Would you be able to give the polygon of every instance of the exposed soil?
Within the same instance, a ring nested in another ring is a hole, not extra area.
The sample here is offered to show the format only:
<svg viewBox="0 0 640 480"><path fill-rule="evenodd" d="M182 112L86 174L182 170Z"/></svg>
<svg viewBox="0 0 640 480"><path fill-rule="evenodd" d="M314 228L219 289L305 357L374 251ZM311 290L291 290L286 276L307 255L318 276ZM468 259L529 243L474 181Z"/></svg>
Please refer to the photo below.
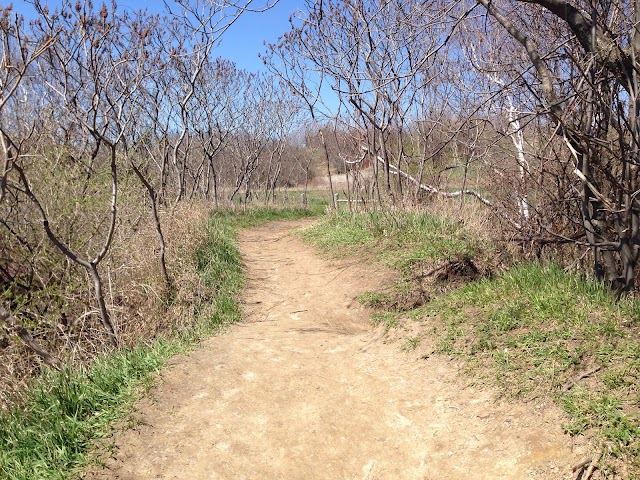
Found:
<svg viewBox="0 0 640 480"><path fill-rule="evenodd" d="M390 274L373 265L323 260L291 232L305 222L280 222L243 232L240 245L251 281L244 295L245 319L226 333L203 342L200 349L174 360L150 395L136 407L141 424L118 435L115 448L105 470L91 473L88 478L155 479L549 479L572 478L571 465L585 455L584 446L577 446L561 431L562 415L549 404L518 404L499 400L492 389L470 386L457 367L444 357L417 358L415 353L402 353L398 343L386 342L382 330L371 330L368 311L355 300L358 294L388 281Z"/></svg>

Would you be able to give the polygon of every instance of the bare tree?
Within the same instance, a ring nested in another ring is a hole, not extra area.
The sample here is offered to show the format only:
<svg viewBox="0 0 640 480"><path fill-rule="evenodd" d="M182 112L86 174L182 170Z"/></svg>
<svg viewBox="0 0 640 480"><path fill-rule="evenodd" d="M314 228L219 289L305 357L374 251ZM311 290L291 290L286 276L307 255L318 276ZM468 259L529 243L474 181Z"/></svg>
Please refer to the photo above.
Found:
<svg viewBox="0 0 640 480"><path fill-rule="evenodd" d="M394 200L396 194L403 199L407 177L397 172L413 169L414 154L406 152L405 141L417 120L415 106L420 97L424 98L430 86L441 83L439 77L451 54L448 47L457 26L466 16L471 7L460 8L449 2L417 2L409 0L400 2L313 2L308 5L309 14L292 22L292 30L277 44L270 47L271 54L266 60L273 70L278 72L306 102L315 113L328 113L317 103L323 84L328 84L336 96L339 111L333 117L350 128L357 128L373 171L373 189L380 202L379 180L383 182L385 194ZM395 185L392 189L392 179L395 175ZM377 173L380 166L383 178ZM439 94L438 88L430 91ZM359 179L354 174L353 183Z"/></svg>
<svg viewBox="0 0 640 480"><path fill-rule="evenodd" d="M48 37L37 39L30 38L24 26L24 20L8 8L2 9L0 20L0 41L2 52L0 74L0 207L5 199L8 179L25 150L25 146L35 134L35 117L27 115L14 116L18 112L25 113L20 106L30 101L23 81L35 73L31 65L57 41L57 31ZM0 320L19 336L28 347L44 360L45 364L58 368L61 362L49 353L32 337L24 326L12 315L0 305ZM6 263L0 264L0 285L14 283L20 287L20 281L8 270ZM34 251L18 232L11 227L5 217L0 221L7 231L33 254ZM19 260L13 256L4 260L13 261ZM12 110L9 115L4 114L6 109ZM28 284L21 287L29 289Z"/></svg>
<svg viewBox="0 0 640 480"><path fill-rule="evenodd" d="M541 111L547 114L556 125L555 131L563 139L573 164L574 185L580 192L578 203L582 219L582 232L592 250L594 270L597 277L624 291L634 291L639 245L638 162L638 82L635 64L639 38L637 28L640 12L638 5L621 2L576 3L559 0L521 1L513 3L491 2L477 1L526 53L535 73L535 83L530 84L540 103ZM543 32L553 32L563 40L560 46L549 43Z"/></svg>
<svg viewBox="0 0 640 480"><path fill-rule="evenodd" d="M48 50L46 60L39 65L41 75L50 94L50 101L65 108L63 114L74 124L81 127L74 133L86 135L86 145L92 148L87 164L81 159L76 160L85 172L83 195L87 192L101 161L100 155L104 151L110 179L109 213L99 219L99 224L106 223L107 227L101 243L93 254L82 255L54 231L49 214L39 194L35 191L29 178L32 173L28 165L16 165L22 191L33 203L39 213L47 237L65 256L87 270L93 283L101 321L112 345L117 346L118 342L117 330L106 304L103 283L98 267L108 253L112 243L116 226L118 190L118 149L124 138L126 119L131 112L128 104L132 94L136 90L140 72L132 78L126 70L131 58L131 51L123 41L130 32L126 31L124 22L104 5L100 11L92 11L90 4L73 6L66 2L60 11L50 14L45 10L40 9L44 20L41 24L42 35L46 38L57 32L62 39ZM86 224L88 230L94 228Z"/></svg>

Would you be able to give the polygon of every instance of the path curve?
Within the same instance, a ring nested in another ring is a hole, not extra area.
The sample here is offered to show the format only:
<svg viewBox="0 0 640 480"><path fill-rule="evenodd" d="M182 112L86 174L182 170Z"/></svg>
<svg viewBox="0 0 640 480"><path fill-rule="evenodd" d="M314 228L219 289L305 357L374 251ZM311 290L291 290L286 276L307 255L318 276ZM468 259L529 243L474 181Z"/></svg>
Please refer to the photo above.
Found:
<svg viewBox="0 0 640 480"><path fill-rule="evenodd" d="M323 260L291 232L305 222L277 222L243 232L239 242L250 281L243 298L246 319L225 334L206 340L198 350L173 360L148 398L137 407L141 425L118 436L113 457L102 472L92 474L92 478L147 479L472 479L549 479L572 478L570 466L583 452L571 448L570 439L561 433L559 412L546 405L500 403L492 390L466 386L448 360L435 356L423 361L400 351L398 344L387 344L369 327L369 313L355 300L358 294L381 284L390 275L376 266Z"/></svg>

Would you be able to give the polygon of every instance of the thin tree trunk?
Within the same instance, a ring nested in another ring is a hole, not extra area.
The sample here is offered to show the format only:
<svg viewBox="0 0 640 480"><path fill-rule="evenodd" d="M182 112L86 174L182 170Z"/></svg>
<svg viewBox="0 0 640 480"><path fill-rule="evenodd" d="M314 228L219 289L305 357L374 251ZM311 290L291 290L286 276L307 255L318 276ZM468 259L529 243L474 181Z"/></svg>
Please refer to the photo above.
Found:
<svg viewBox="0 0 640 480"><path fill-rule="evenodd" d="M103 284L102 280L97 269L97 265L90 263L91 268L89 270L93 280L101 318L101 322L109 337L109 340L113 347L118 347L118 337L114 325L112 321L104 299Z"/></svg>
<svg viewBox="0 0 640 480"><path fill-rule="evenodd" d="M333 207L335 209L337 209L337 202L335 197L334 192L331 173L330 168L330 161L327 146L325 141L324 136L322 131L320 131L320 135L322 142L325 154L327 170L328 177Z"/></svg>
<svg viewBox="0 0 640 480"><path fill-rule="evenodd" d="M351 190L349 180L349 172L346 160L345 158L344 162L345 176L347 188L347 199L350 211L353 212L353 207L351 201L352 201L351 196Z"/></svg>
<svg viewBox="0 0 640 480"><path fill-rule="evenodd" d="M157 195L153 187L140 171L132 160L130 160L130 164L136 175L140 181L146 188L151 204L151 211L160 247L160 260L161 272L166 286L169 292L172 290L172 283L168 274L166 263L166 244L157 207Z"/></svg>
<svg viewBox="0 0 640 480"><path fill-rule="evenodd" d="M46 212L36 196L31 189L25 173L23 169L17 166L16 169L21 178L25 193L31 200L39 211L44 229L47 236L52 243L57 248L68 258L85 268L91 275L94 282L94 289L101 317L101 322L109 335L110 342L114 347L118 345L118 339L111 321L104 299L101 279L98 273L97 266L107 253L111 243L115 229L115 216L117 212L116 206L117 196L117 180L115 158L115 151L112 149L112 189L111 212L111 220L108 233L105 239L102 249L91 262L80 257L75 253L57 237L51 228L49 220Z"/></svg>

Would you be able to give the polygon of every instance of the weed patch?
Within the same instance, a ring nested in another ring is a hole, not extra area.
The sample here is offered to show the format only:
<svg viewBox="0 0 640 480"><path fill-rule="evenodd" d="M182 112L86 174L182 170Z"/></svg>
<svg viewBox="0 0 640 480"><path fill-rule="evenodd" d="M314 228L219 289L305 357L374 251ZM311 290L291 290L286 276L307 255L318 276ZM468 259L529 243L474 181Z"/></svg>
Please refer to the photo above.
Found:
<svg viewBox="0 0 640 480"><path fill-rule="evenodd" d="M397 314L393 312L378 312L371 315L371 321L374 326L383 325L385 331L388 331L393 328L398 324L399 319Z"/></svg>
<svg viewBox="0 0 640 480"><path fill-rule="evenodd" d="M480 245L467 236L463 228L455 223L440 219L423 212L394 211L389 213L377 212L360 212L354 213L340 211L332 212L311 228L305 231L305 238L313 244L337 255L346 256L375 246L376 256L391 267L409 271L413 265L426 259L439 260L452 260L459 257L472 256L479 251Z"/></svg>

